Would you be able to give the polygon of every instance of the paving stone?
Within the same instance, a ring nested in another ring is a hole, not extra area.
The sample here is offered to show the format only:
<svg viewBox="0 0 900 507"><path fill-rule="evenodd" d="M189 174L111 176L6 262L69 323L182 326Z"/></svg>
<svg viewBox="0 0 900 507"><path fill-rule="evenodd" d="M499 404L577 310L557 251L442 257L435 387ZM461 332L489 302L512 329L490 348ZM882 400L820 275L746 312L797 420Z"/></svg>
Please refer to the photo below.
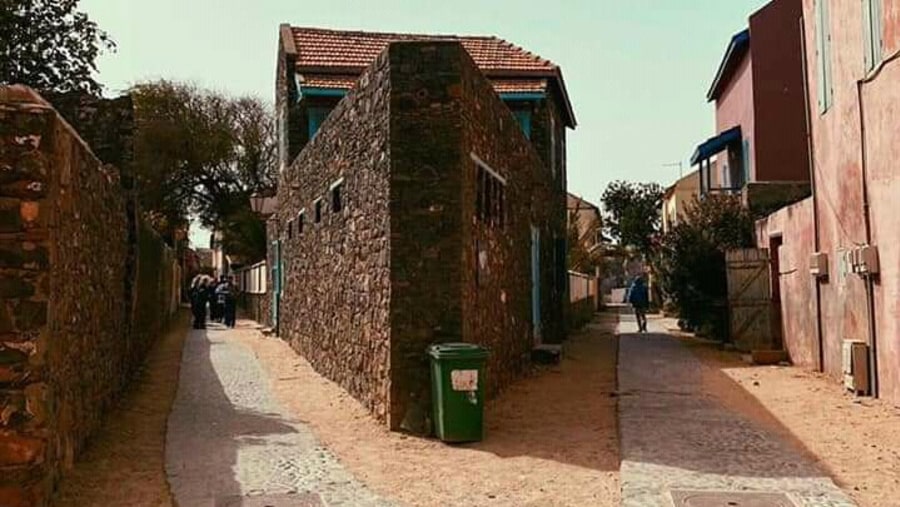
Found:
<svg viewBox="0 0 900 507"><path fill-rule="evenodd" d="M754 492L786 495L799 507L850 507L856 505L806 455L781 438L722 405L717 399L704 393L701 362L681 343L666 333L658 322L650 321L650 333L634 334L636 326L633 316L623 314L620 319L619 374L619 408L622 462L621 469L622 505L626 507L671 507L678 499L672 491L710 492Z"/></svg>
<svg viewBox="0 0 900 507"><path fill-rule="evenodd" d="M241 323L236 331L213 325L209 330L192 331L184 349L177 397L169 419L166 447L166 471L176 502L182 506L219 505L265 505L264 499L280 500L275 506L314 505L313 499L321 498L321 503L330 506L382 506L390 504L378 498L341 466L335 457L318 442L308 425L292 418L282 410L271 394L267 377L253 353L237 341L238 333L254 332L249 324Z"/></svg>

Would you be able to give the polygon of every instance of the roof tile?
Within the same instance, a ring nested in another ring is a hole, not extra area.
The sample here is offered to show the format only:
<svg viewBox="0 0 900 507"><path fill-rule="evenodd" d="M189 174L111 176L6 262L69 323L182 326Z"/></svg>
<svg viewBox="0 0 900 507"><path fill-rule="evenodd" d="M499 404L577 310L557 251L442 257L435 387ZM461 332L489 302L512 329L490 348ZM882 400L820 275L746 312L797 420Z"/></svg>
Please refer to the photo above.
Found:
<svg viewBox="0 0 900 507"><path fill-rule="evenodd" d="M436 40L459 41L468 52L480 69L485 72L533 72L551 75L558 71L556 64L497 37L424 35L325 30L327 29L293 27L292 31L298 52L296 64L298 71L303 69L354 68L364 69L392 42L414 40Z"/></svg>

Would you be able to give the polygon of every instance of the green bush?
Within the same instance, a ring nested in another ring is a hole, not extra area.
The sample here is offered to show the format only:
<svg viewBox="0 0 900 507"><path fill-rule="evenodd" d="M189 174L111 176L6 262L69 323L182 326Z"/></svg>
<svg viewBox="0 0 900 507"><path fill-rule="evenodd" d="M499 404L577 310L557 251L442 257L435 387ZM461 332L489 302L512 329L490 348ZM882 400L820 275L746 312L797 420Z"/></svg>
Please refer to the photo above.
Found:
<svg viewBox="0 0 900 507"><path fill-rule="evenodd" d="M753 219L737 197L712 195L700 200L696 199L687 207L684 219L664 236L659 247L657 265L663 291L677 310L683 328L723 341L727 340L728 329L727 312L727 286L725 252L730 249L753 246Z"/></svg>

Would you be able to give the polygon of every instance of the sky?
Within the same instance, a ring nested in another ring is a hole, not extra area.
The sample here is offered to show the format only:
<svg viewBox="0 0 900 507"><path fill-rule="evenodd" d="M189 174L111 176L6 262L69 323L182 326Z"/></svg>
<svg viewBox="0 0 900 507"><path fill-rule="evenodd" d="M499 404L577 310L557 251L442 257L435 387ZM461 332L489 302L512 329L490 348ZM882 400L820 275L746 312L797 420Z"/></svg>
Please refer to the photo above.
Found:
<svg viewBox="0 0 900 507"><path fill-rule="evenodd" d="M679 177L679 161L687 173L689 158L697 144L714 134L714 111L704 98L732 35L746 27L749 15L765 4L767 0L559 0L555 2L529 0L325 0L317 2L292 0L82 0L80 7L117 41L117 52L99 58L99 80L112 96L137 82L161 78L186 81L235 95L254 95L273 102L278 27L282 22L300 26L379 31L471 35L495 35L560 64L579 125L568 134L568 190L599 204L605 185L614 180L651 181L667 185ZM205 246L206 233L192 230L194 245Z"/></svg>

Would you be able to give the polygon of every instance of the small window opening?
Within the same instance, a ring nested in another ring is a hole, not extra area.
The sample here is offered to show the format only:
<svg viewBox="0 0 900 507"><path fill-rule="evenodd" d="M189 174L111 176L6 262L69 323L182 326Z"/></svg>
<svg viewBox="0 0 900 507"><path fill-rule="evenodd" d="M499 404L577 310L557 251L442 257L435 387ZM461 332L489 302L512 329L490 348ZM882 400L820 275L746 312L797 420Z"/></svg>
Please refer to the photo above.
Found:
<svg viewBox="0 0 900 507"><path fill-rule="evenodd" d="M476 216L477 220L491 227L503 228L505 224L506 209L505 187L505 180L484 164L476 159Z"/></svg>
<svg viewBox="0 0 900 507"><path fill-rule="evenodd" d="M314 201L314 220L317 224L321 222L322 218L322 200L321 198Z"/></svg>
<svg viewBox="0 0 900 507"><path fill-rule="evenodd" d="M305 219L305 209L299 212L297 219L297 232L298 236L302 235L304 231Z"/></svg>
<svg viewBox="0 0 900 507"><path fill-rule="evenodd" d="M343 196L342 194L343 180L339 180L331 185L330 189L331 193L331 211L336 213L342 211L343 207Z"/></svg>

